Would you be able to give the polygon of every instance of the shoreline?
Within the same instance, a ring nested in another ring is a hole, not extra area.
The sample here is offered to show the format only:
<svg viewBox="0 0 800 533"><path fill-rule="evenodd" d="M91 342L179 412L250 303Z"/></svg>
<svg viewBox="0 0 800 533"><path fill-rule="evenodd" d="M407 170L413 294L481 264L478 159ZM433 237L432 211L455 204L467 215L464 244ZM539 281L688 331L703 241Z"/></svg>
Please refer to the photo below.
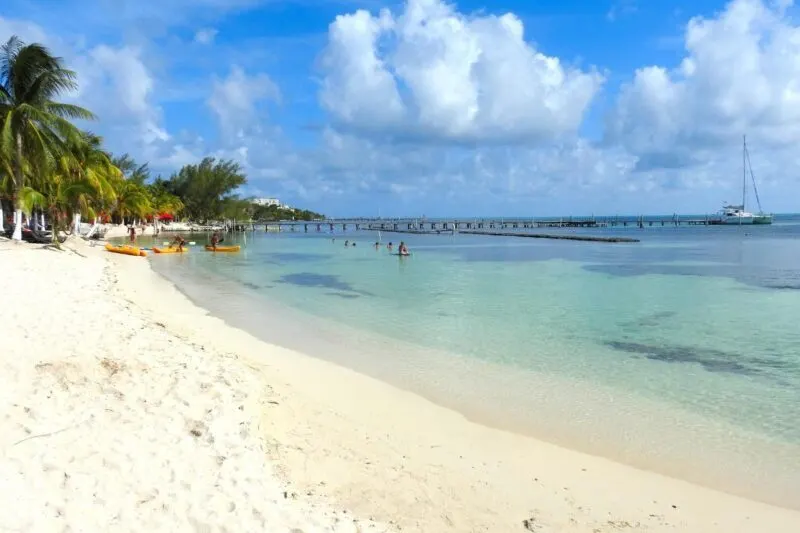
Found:
<svg viewBox="0 0 800 533"><path fill-rule="evenodd" d="M204 272L199 278L182 271L159 270L153 263L154 272L172 284L189 301L234 328L240 329L267 343L338 365L421 397L482 426L530 438L755 501L800 510L796 500L787 496L800 490L800 470L795 459L800 452L796 445L772 439L715 418L704 416L642 396L630 396L607 385L506 366L414 344L354 327L318 314L307 313L271 297L242 293L240 285L248 284Z"/></svg>
<svg viewBox="0 0 800 533"><path fill-rule="evenodd" d="M747 500L526 437L482 426L451 410L383 382L329 362L266 343L210 315L139 259L109 254L81 242L71 244L90 261L101 260L109 289L107 299L124 302L151 321L144 335L164 331L200 349L199 358L227 357L252 369L269 389L274 399L261 405L258 431L274 469L299 492L359 516L399 526L405 531L524 531L524 520L536 531L616 531L620 529L666 531L679 527L684 531L796 531L800 525L800 512Z"/></svg>

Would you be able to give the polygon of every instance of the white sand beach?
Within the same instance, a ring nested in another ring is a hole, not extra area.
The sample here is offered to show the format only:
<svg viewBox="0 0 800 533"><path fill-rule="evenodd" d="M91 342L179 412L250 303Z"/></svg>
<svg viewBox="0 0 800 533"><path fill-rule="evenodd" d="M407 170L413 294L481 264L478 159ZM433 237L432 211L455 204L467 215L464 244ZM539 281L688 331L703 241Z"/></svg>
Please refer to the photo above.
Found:
<svg viewBox="0 0 800 533"><path fill-rule="evenodd" d="M333 364L262 342L206 313L151 270L147 259L112 254L82 241L68 241L65 252L2 240L0 246L0 371L2 377L0 419L0 531L83 531L314 532L318 531L507 532L515 531L601 533L623 531L721 533L800 532L800 509L781 508L741 498L518 435L484 427L423 398Z"/></svg>

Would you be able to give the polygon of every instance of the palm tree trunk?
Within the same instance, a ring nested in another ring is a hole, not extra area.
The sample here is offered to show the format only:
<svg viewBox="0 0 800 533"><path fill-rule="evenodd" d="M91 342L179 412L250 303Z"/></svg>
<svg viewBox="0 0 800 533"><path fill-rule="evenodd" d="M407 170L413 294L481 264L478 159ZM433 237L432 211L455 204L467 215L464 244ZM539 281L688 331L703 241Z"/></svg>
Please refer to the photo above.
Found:
<svg viewBox="0 0 800 533"><path fill-rule="evenodd" d="M60 248L60 244L58 240L58 236L60 225L60 215L58 210L56 207L52 207L51 210L52 232L52 244L59 248Z"/></svg>
<svg viewBox="0 0 800 533"><path fill-rule="evenodd" d="M13 240L22 241L22 215L21 194L23 186L23 181L22 160L23 156L22 145L22 138L19 132L16 136L16 157L14 167L13 189L14 221L15 225L12 237Z"/></svg>

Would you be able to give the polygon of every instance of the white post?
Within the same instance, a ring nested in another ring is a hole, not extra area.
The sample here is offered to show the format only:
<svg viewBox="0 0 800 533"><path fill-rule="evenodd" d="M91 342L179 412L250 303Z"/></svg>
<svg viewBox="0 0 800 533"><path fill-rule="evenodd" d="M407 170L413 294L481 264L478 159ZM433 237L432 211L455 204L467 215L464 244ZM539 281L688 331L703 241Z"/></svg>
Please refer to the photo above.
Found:
<svg viewBox="0 0 800 533"><path fill-rule="evenodd" d="M5 225L4 213L2 207L2 202L0 202L0 233L1 235L4 231Z"/></svg>
<svg viewBox="0 0 800 533"><path fill-rule="evenodd" d="M16 209L14 215L14 221L15 227L13 232L12 239L19 241L23 240L22 239L22 209Z"/></svg>
<svg viewBox="0 0 800 533"><path fill-rule="evenodd" d="M80 236L80 232L81 214L77 212L74 216L74 228L73 233L78 236Z"/></svg>
<svg viewBox="0 0 800 533"><path fill-rule="evenodd" d="M43 210L40 214L40 219L41 231L43 231L44 232L46 228L45 219L45 215Z"/></svg>

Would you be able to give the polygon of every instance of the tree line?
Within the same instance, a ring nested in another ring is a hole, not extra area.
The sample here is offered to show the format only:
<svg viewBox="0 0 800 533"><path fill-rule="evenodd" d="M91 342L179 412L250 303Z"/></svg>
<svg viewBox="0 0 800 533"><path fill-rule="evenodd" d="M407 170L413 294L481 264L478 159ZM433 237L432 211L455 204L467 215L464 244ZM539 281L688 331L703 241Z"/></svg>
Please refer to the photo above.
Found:
<svg viewBox="0 0 800 533"><path fill-rule="evenodd" d="M59 96L77 89L77 76L45 47L38 43L26 44L14 35L0 47L0 230L9 226L15 239L21 239L23 216L43 226L51 226L54 243L59 232L78 227L81 221L127 223L132 221L171 217L203 222L211 220L236 219L274 220L292 218L302 220L324 218L316 213L254 205L251 199L241 197L236 193L248 181L238 162L207 157L197 164L186 165L166 179L159 176L153 179L147 164L140 164L127 154L116 156L104 148L102 137L78 127L72 122L95 120L95 115L83 107L58 101Z"/></svg>

